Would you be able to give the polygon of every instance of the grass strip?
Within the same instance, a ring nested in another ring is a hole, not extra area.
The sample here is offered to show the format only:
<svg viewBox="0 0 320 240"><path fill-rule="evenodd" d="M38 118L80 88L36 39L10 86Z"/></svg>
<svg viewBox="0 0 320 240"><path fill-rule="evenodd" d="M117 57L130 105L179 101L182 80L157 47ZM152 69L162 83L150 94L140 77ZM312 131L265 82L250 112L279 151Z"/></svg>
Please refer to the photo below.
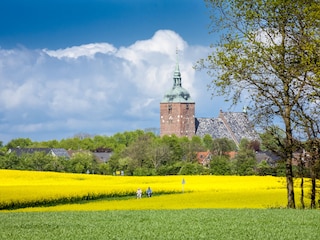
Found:
<svg viewBox="0 0 320 240"><path fill-rule="evenodd" d="M140 239L228 239L246 240L273 239L297 239L312 240L319 239L320 229L319 221L320 219L320 211L316 210L267 209L188 209L186 210L162 210L110 211L54 212L33 212L29 213L19 212L0 213L0 239L31 239L35 240L52 239Z"/></svg>

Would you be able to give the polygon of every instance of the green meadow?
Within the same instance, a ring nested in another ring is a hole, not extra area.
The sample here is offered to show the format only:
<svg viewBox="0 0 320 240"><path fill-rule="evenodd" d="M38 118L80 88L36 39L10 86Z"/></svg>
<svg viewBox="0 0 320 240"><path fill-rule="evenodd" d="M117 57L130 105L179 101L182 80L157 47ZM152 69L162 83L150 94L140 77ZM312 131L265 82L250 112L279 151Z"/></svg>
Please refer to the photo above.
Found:
<svg viewBox="0 0 320 240"><path fill-rule="evenodd" d="M189 209L185 210L139 210L103 211L47 212L4 212L0 213L0 239L9 239L20 240L30 239L34 240L53 239L147 239L230 239L244 240L271 239L275 240L284 239L288 239L318 240L320 236L320 210L312 210L271 209Z"/></svg>

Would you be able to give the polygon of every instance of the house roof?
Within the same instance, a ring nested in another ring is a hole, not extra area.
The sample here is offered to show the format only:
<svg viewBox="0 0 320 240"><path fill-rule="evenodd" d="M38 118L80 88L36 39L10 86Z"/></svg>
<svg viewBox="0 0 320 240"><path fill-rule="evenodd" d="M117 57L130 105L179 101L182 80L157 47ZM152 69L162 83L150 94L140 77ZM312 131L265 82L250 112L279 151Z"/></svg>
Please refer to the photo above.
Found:
<svg viewBox="0 0 320 240"><path fill-rule="evenodd" d="M108 161L110 158L112 154L112 152L93 152L94 155L99 161L104 162L108 162Z"/></svg>
<svg viewBox="0 0 320 240"><path fill-rule="evenodd" d="M37 152L42 152L45 154L52 154L53 156L60 157L64 157L68 158L70 157L68 153L65 149L59 148L11 148L13 149L9 149L8 153L14 153L18 156L21 156L25 154L33 154Z"/></svg>
<svg viewBox="0 0 320 240"><path fill-rule="evenodd" d="M208 163L211 159L212 155L210 151L205 151L207 152L197 152L197 156L196 157L199 163L203 165L209 164Z"/></svg>
<svg viewBox="0 0 320 240"><path fill-rule="evenodd" d="M209 134L213 139L220 138L225 138L232 139L232 137L230 133L221 119L217 118L196 118L196 135L197 135L203 138L206 134Z"/></svg>
<svg viewBox="0 0 320 240"><path fill-rule="evenodd" d="M54 156L60 157L64 157L68 158L70 157L67 151L68 150L66 150L62 148L52 148L51 151L52 152Z"/></svg>
<svg viewBox="0 0 320 240"><path fill-rule="evenodd" d="M48 154L49 153L51 149L49 148L12 148L10 149L9 149L8 153L14 153L18 156L20 156L26 154L34 154L36 152L42 152L46 154Z"/></svg>
<svg viewBox="0 0 320 240"><path fill-rule="evenodd" d="M247 114L242 112L222 112L221 110L219 116L216 118L196 118L196 135L203 137L207 134L214 138L214 139L219 138L227 138L233 140L238 147L241 139L245 138L249 140L260 140L259 136L248 119Z"/></svg>
<svg viewBox="0 0 320 240"><path fill-rule="evenodd" d="M281 157L270 151L260 151L256 152L256 158L258 163L262 162L263 160L268 161L266 162L270 164L274 164L278 161L281 160Z"/></svg>

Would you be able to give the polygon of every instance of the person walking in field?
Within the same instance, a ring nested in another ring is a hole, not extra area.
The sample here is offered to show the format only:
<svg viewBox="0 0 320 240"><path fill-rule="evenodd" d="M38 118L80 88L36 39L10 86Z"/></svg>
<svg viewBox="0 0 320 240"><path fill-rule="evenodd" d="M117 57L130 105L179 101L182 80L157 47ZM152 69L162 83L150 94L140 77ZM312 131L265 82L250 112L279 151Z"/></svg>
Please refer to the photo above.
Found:
<svg viewBox="0 0 320 240"><path fill-rule="evenodd" d="M140 199L142 196L142 191L139 187L136 193L137 195L137 199Z"/></svg>
<svg viewBox="0 0 320 240"><path fill-rule="evenodd" d="M148 189L146 191L147 197L151 197L152 195L152 191L150 187L148 187Z"/></svg>

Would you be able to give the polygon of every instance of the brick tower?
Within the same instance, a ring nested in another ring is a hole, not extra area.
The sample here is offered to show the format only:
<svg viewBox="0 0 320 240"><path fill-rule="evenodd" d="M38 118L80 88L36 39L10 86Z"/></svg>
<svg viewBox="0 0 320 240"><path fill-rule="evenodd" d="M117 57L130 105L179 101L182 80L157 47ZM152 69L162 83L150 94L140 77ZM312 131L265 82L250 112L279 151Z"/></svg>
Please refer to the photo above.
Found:
<svg viewBox="0 0 320 240"><path fill-rule="evenodd" d="M188 91L182 87L181 82L181 73L180 73L178 61L177 61L174 73L173 80L173 87L165 94L163 99L160 104L160 136L169 135L175 135L179 137L185 136L190 137L195 136L195 102L192 100Z"/></svg>

